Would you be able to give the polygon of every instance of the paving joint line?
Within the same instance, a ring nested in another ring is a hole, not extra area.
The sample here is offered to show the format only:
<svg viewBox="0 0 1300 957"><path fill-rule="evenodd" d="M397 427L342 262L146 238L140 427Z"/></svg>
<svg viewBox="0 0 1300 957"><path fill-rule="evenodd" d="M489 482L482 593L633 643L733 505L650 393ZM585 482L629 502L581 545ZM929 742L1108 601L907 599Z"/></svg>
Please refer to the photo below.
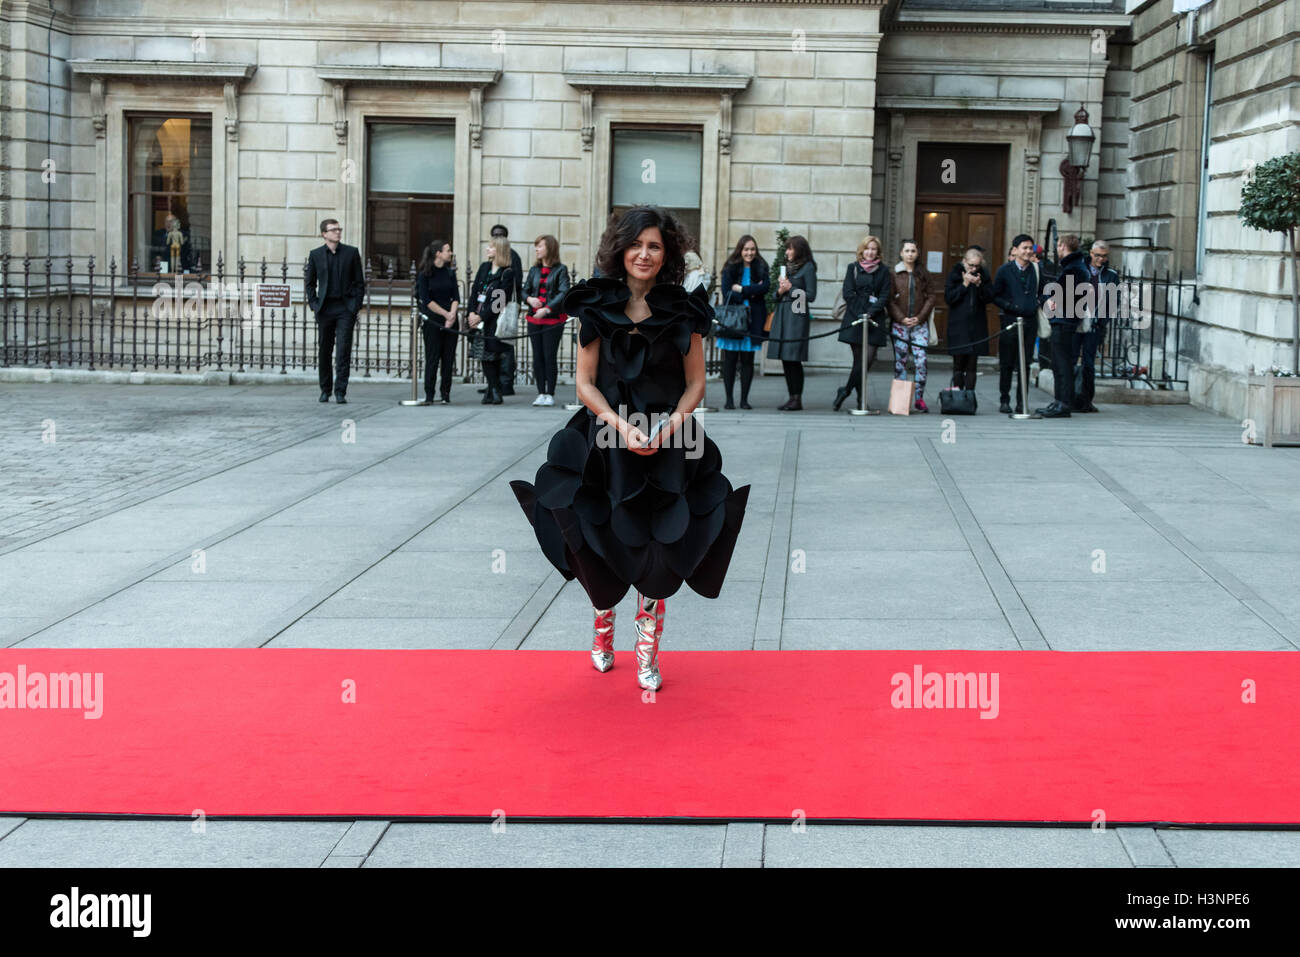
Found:
<svg viewBox="0 0 1300 957"><path fill-rule="evenodd" d="M1209 576L1222 588L1295 649L1300 650L1300 629L1265 599L1194 545L1172 525L1156 513L1107 472L1070 444L1056 442L1056 447L1074 461L1148 526Z"/></svg>
<svg viewBox="0 0 1300 957"><path fill-rule="evenodd" d="M185 550L179 550L152 563L111 585L94 600L48 619L35 630L0 647L15 647L69 618L73 617L146 580L191 556L196 547L205 550L327 490L343 480L336 476L316 485L293 501L261 511L248 520L238 522L193 543ZM454 421L441 423L434 429L358 467L344 477L349 479L415 446L431 439L481 413L474 412ZM269 454L279 454L280 449Z"/></svg>
<svg viewBox="0 0 1300 957"><path fill-rule="evenodd" d="M959 529L967 543L970 553L1021 649L1029 647L1051 650L1050 645L1011 579L938 452L932 437L915 436L915 440L932 472ZM1032 634L1025 625L1026 621L1033 629Z"/></svg>
<svg viewBox="0 0 1300 957"><path fill-rule="evenodd" d="M761 586L751 650L779 650L781 646L789 569L789 548L791 539L794 502L794 488L797 477L797 463L801 432L797 429L787 429L783 449L771 530ZM779 583L775 572L777 560L781 568Z"/></svg>

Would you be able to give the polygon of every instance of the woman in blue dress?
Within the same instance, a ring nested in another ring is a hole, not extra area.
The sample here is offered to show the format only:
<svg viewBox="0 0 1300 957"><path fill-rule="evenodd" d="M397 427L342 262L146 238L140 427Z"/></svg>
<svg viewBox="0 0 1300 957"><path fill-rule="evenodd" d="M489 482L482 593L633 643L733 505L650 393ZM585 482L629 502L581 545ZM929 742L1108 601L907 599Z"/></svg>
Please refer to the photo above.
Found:
<svg viewBox="0 0 1300 957"><path fill-rule="evenodd" d="M766 335L764 328L766 317L766 294L769 288L770 274L768 265L759 252L756 240L750 235L743 235L721 271L721 289L724 303L743 301L750 309L749 335L740 339L718 338L717 342L723 358L722 374L726 393L725 409L734 409L733 391L737 368L739 366L741 385L740 409L753 409L748 400L754 369L754 354L760 351Z"/></svg>
<svg viewBox="0 0 1300 957"><path fill-rule="evenodd" d="M706 382L702 336L710 330L713 316L703 293L687 294L681 285L689 235L671 214L657 207L634 207L606 230L596 259L601 277L574 285L559 308L579 321L577 396L584 405L554 437L533 484L517 480L510 484L547 557L566 579L579 579L595 610L591 663L602 673L612 668L614 607L632 586L637 594L635 654L639 687L654 691L662 686L657 656L667 599L685 584L709 599L719 595L743 518L749 486L734 489L721 470L721 454L691 414L703 399Z"/></svg>

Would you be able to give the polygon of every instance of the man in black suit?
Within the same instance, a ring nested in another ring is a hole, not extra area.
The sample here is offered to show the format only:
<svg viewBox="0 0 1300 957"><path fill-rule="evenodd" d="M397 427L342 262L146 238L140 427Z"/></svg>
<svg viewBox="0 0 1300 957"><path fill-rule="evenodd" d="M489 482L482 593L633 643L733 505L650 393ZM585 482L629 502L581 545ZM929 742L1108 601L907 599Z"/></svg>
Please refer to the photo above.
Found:
<svg viewBox="0 0 1300 957"><path fill-rule="evenodd" d="M321 234L325 244L310 251L305 270L305 297L308 305L316 315L319 334L319 364L320 402L327 403L332 387L338 404L345 404L354 326L365 292L364 273L358 248L341 243L341 224L335 219L324 219L321 224ZM331 367L331 352L335 369Z"/></svg>

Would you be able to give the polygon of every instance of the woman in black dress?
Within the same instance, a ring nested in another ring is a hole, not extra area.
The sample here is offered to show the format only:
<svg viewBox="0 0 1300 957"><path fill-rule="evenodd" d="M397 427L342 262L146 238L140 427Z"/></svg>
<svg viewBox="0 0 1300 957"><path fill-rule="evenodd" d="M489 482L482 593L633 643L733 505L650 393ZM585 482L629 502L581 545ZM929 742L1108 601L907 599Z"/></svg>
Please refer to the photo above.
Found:
<svg viewBox="0 0 1300 957"><path fill-rule="evenodd" d="M673 215L657 207L634 207L605 231L596 260L601 276L575 285L560 307L579 321L577 396L585 404L553 438L533 484L517 480L510 483L545 555L566 578L580 580L596 613L591 659L598 672L613 666L614 605L635 585L637 599L635 647L638 685L653 692L662 686L657 657L666 600L685 583L708 599L719 595L741 524L750 486L734 489L721 471L721 453L690 414L704 398L705 374L702 338L713 322L706 298L681 288L689 236Z"/></svg>

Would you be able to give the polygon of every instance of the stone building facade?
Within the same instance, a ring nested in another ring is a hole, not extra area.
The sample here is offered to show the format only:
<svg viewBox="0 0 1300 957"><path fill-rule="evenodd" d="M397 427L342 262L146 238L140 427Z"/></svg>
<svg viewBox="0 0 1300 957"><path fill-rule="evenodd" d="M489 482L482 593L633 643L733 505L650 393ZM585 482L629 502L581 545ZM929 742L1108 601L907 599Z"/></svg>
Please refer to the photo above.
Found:
<svg viewBox="0 0 1300 957"><path fill-rule="evenodd" d="M447 0L288 0L257 8L232 0L55 0L51 3L0 0L3 114L0 129L0 252L137 261L146 271L167 257L165 213L179 213L186 242L180 265L239 257L300 262L319 241L318 221L334 215L370 261L401 276L434 236L453 242L462 263L474 261L492 223L505 223L518 247L547 232L559 237L562 257L586 275L609 212L633 202L658 201L684 214L697 234L705 264L716 269L742 234L752 234L770 259L780 227L809 238L823 286L814 304L815 332L827 328L834 294L863 234L882 235L890 257L903 238L918 237L928 263L946 271L967 241L980 241L998 262L1016 232L1044 236L1047 223L1089 237L1150 236L1151 243L1114 242L1116 258L1133 269L1184 265L1197 242L1185 189L1198 159L1196 48L1179 44L1186 16L1160 0L1125 10L1122 0L568 0L500 3ZM1230 215L1244 154L1267 158L1296 141L1296 4L1214 0L1196 12L1196 42L1217 47L1209 223L1215 239L1201 257L1197 363L1243 372L1249 356L1263 364L1284 318L1282 308L1239 319L1244 288L1280 296L1276 242L1243 236ZM1066 135L1082 107L1096 139L1076 200L1066 213ZM812 363L841 365L848 352L831 337L813 342ZM1232 386L1200 387L1198 397L1232 412Z"/></svg>

